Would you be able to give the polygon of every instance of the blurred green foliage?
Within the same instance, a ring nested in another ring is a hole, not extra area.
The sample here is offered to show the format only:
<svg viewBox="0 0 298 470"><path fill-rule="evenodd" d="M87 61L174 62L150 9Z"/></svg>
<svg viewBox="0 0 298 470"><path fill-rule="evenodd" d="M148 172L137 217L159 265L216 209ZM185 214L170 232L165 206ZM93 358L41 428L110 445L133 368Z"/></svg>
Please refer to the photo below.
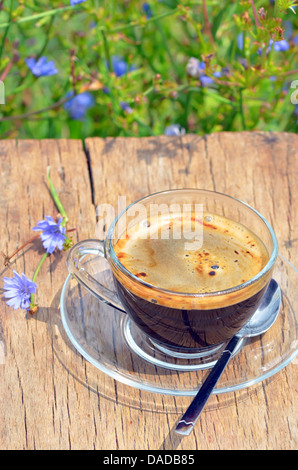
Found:
<svg viewBox="0 0 298 470"><path fill-rule="evenodd" d="M167 125L178 124L187 132L201 134L222 131L257 130L297 132L297 107L291 98L294 91L290 84L298 77L297 63L298 35L294 2L283 0L203 1L171 0L142 2L138 0L87 0L72 7L68 1L25 0L0 1L0 78L5 86L5 104L0 104L0 138L84 138L88 136L143 136L164 134ZM95 103L87 109L83 119L74 119L63 105L68 92L79 94L87 91L92 94ZM35 76L25 63L30 56L37 60L43 56L54 63L58 73L47 76ZM201 79L202 70L196 75L187 68L190 58L194 58L204 65L204 75L211 79L206 87ZM127 72L119 75L113 71L112 60L121 56L127 65ZM274 44L284 41L280 51Z"/></svg>

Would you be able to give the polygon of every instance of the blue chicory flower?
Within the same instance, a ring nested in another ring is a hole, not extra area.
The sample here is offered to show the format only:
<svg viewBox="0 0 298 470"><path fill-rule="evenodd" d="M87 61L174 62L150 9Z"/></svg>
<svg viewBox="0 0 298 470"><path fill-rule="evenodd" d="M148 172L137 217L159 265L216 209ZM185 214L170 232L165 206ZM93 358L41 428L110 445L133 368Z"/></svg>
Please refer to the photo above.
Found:
<svg viewBox="0 0 298 470"><path fill-rule="evenodd" d="M28 67L31 71L36 77L53 75L58 73L58 72L55 66L54 61L48 61L46 57L42 56L37 60L34 58L29 58L25 59L25 61Z"/></svg>
<svg viewBox="0 0 298 470"><path fill-rule="evenodd" d="M70 0L70 4L71 6L75 6L77 4L85 2L87 0Z"/></svg>
<svg viewBox="0 0 298 470"><path fill-rule="evenodd" d="M117 75L115 76L120 77L128 72L132 71L136 69L133 65L129 67L125 60L121 56L115 55L111 58L112 71ZM107 63L107 68L109 68L109 66Z"/></svg>
<svg viewBox="0 0 298 470"><path fill-rule="evenodd" d="M287 51L290 47L289 42L284 39L279 41L274 42L274 46L273 46L275 51L283 51L281 52Z"/></svg>
<svg viewBox="0 0 298 470"><path fill-rule="evenodd" d="M186 71L188 75L195 78L199 78L202 72L205 68L205 66L204 62L200 62L197 58L191 57L188 61L187 65L186 66Z"/></svg>
<svg viewBox="0 0 298 470"><path fill-rule="evenodd" d="M66 239L66 234L65 236L66 229L62 224L63 218L61 217L56 223L50 215L45 217L46 220L39 221L32 231L42 231L40 237L43 243L44 248L46 249L47 253L52 254L56 248L63 250L63 245Z"/></svg>
<svg viewBox="0 0 298 470"><path fill-rule="evenodd" d="M269 42L268 49L267 47L266 54L268 54L272 49L272 45L274 50L279 52L283 52L287 51L290 47L289 43L285 39L283 40L278 41L274 42L273 39L270 39ZM257 52L258 55L262 55L263 50L261 49L263 48L259 48Z"/></svg>
<svg viewBox="0 0 298 470"><path fill-rule="evenodd" d="M67 110L71 118L78 120L83 120L88 109L92 107L95 103L94 98L91 93L87 92L83 92L75 96L70 100L63 104L64 109ZM72 91L67 93L66 98L72 97L73 93Z"/></svg>
<svg viewBox="0 0 298 470"><path fill-rule="evenodd" d="M13 307L16 311L19 307L26 310L30 310L30 298L31 294L35 294L37 286L36 283L30 280L22 272L22 277L14 270L14 278L3 277L4 283L4 297L10 300L6 302L8 306Z"/></svg>
<svg viewBox="0 0 298 470"><path fill-rule="evenodd" d="M177 136L184 135L185 133L185 129L179 124L173 124L171 125L166 127L165 131L165 135L170 136Z"/></svg>
<svg viewBox="0 0 298 470"><path fill-rule="evenodd" d="M213 79L205 74L204 72L206 68L206 66L204 62L200 62L197 58L191 57L188 61L187 65L186 66L186 72L191 76L195 78L199 78L201 83L202 88L203 87L207 87L209 86L213 83ZM220 77L222 73L218 71L213 74L214 77Z"/></svg>
<svg viewBox="0 0 298 470"><path fill-rule="evenodd" d="M127 102L121 101L120 102L120 107L121 107L123 111L128 112L126 113L130 114L134 111L132 109Z"/></svg>
<svg viewBox="0 0 298 470"><path fill-rule="evenodd" d="M296 105L295 108L294 113L297 117L296 123L298 124L298 105Z"/></svg>
<svg viewBox="0 0 298 470"><path fill-rule="evenodd" d="M153 15L150 5L146 2L144 4L143 2L142 9L143 11L146 15L146 19L150 19Z"/></svg>
<svg viewBox="0 0 298 470"><path fill-rule="evenodd" d="M213 79L210 77L203 75L200 78L201 86L203 87L207 87L213 84Z"/></svg>
<svg viewBox="0 0 298 470"><path fill-rule="evenodd" d="M271 51L273 45L273 49L276 51L286 51L288 50L290 46L288 42L286 40L282 40L274 42L273 39L270 39L269 42L269 47L268 45L267 53Z"/></svg>
<svg viewBox="0 0 298 470"><path fill-rule="evenodd" d="M243 32L242 32L238 34L237 39L237 45L239 50L243 50L244 42L244 37Z"/></svg>

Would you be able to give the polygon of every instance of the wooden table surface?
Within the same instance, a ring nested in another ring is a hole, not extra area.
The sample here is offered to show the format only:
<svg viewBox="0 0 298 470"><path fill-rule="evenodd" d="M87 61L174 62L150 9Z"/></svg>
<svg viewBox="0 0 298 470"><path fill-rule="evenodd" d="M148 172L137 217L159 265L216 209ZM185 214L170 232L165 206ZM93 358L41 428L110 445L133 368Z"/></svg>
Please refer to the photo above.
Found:
<svg viewBox="0 0 298 470"><path fill-rule="evenodd" d="M204 411L193 433L183 438L174 433L175 424L191 398L174 398L138 390L113 380L84 359L74 348L64 332L59 311L60 291L67 275L66 253L60 251L47 259L38 276L38 312L32 316L21 310L15 311L7 306L3 298L0 307L0 449L36 449L157 450L296 449L298 444L297 419L297 359L271 378L243 391L226 393L212 397L214 404ZM50 165L52 178L69 216L69 226L78 228L73 234L74 241L96 237L96 207L103 203L112 203L116 208L119 195L126 196L127 204L149 193L166 189L192 187L220 191L245 201L263 214L275 229L281 253L298 267L298 165L297 161L298 135L283 133L219 133L203 137L188 135L181 137L117 138L90 138L83 142L75 140L0 140L0 189L1 237L0 252L11 253L34 235L32 227L46 215L56 215L56 210L46 185L46 168ZM1 267L1 276L12 276L12 269L31 278L43 251L40 239L17 254L9 268Z"/></svg>

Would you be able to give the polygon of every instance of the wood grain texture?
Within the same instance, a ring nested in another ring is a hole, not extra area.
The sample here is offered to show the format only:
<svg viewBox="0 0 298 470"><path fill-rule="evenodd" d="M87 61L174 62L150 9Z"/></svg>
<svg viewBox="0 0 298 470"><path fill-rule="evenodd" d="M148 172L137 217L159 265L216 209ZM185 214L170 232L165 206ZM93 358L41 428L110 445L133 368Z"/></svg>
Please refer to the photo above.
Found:
<svg viewBox="0 0 298 470"><path fill-rule="evenodd" d="M165 449L193 450L214 449L296 449L298 442L296 413L297 405L297 363L292 363L271 379L244 391L215 396L197 424L193 434L185 438L176 435L173 431L182 411L191 399L164 396L137 390L115 381L92 366L72 346L62 327L59 310L60 291L67 274L64 253L58 253L45 263L39 276L37 298L40 308L34 317L8 308L3 301L0 306L0 343L4 352L0 364L0 449ZM56 211L45 183L46 167L50 165L52 178L70 218L69 227L76 227L74 241L98 236L96 210L103 202L112 204L117 214L119 194L128 203L150 193L166 189L191 187L217 190L243 200L257 209L269 220L276 232L282 254L298 267L297 147L298 136L284 133L222 133L201 137L193 135L171 137L86 139L84 148L80 141L61 140L27 141L0 141L0 176L1 252L10 253L32 236L32 227L46 215L55 215ZM1 266L1 276L11 276L12 268L31 277L43 253L41 244L38 240L18 255L8 270Z"/></svg>

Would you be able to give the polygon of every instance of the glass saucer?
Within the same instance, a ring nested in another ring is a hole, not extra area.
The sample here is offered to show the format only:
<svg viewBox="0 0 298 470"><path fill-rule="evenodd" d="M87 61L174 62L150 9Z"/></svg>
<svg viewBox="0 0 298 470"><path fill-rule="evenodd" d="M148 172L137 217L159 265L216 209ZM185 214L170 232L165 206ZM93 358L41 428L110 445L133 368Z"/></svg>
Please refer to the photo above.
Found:
<svg viewBox="0 0 298 470"><path fill-rule="evenodd" d="M83 357L101 371L118 381L138 389L175 396L194 396L203 380L207 370L214 365L222 350L214 350L211 355L191 358L167 356L162 350L156 348L130 320L126 314L118 311L98 300L69 275L64 284L61 295L60 309L63 326L72 344ZM298 296L297 292L298 270L280 254L277 259L273 277L279 283L282 293L282 304L277 320L268 332L258 337L244 339L223 373L213 394L220 394L244 389L271 377L291 362L296 357L298 350L297 326ZM108 287L113 282L107 262L95 258L86 261L89 271Z"/></svg>

